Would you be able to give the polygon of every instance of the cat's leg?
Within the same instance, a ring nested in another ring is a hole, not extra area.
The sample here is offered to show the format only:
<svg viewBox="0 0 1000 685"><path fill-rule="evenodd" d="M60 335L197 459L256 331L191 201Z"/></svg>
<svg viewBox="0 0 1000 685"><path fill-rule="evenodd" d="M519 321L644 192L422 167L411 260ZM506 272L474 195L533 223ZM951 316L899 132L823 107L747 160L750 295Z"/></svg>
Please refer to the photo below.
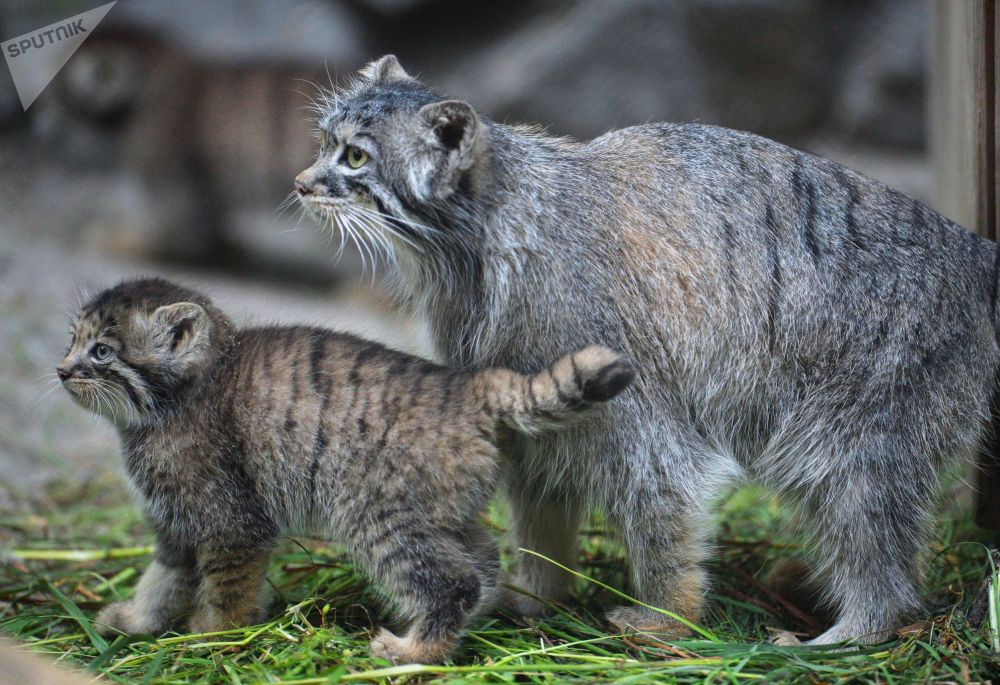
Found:
<svg viewBox="0 0 1000 685"><path fill-rule="evenodd" d="M467 621L478 612L483 603L483 591L489 581L482 576L479 565L461 539L436 530L411 528L398 533L391 543L383 542L377 549L377 558L372 560L372 570L378 582L388 589L403 618L411 620L405 633L397 635L385 628L380 629L369 645L373 655L398 663L435 663L443 661L452 651Z"/></svg>
<svg viewBox="0 0 1000 685"><path fill-rule="evenodd" d="M829 644L852 640L860 644L872 644L889 639L906 618L919 610L921 604L918 589L920 573L919 555L925 546L930 525L934 477L929 464L917 454L900 456L900 446L871 440L863 448L842 455L837 461L845 466L830 473L813 490L807 507L811 516L812 549L817 558L817 580L824 583L823 593L836 611L836 623L814 640L810 644Z"/></svg>
<svg viewBox="0 0 1000 685"><path fill-rule="evenodd" d="M530 595L536 596L551 602L564 602L572 597L574 577L547 561L536 556L516 551L522 548L536 552L569 568L576 569L579 550L579 529L583 510L580 504L569 499L546 497L535 492L515 475L508 477L511 514L510 532L515 553L514 573L508 582L531 595L505 588L501 601L507 608L526 616L537 616L545 613L546 605Z"/></svg>
<svg viewBox="0 0 1000 685"><path fill-rule="evenodd" d="M628 501L627 508L616 507L612 518L625 543L630 574L632 596L645 604L671 612L695 624L700 619L707 580L706 574L700 565L707 555L708 547L706 536L711 527L708 505L713 493L706 493L702 501L695 502L680 494L680 490L661 484L655 491L640 489ZM655 633L662 636L688 635L691 631L685 624L664 613L634 604L615 607L607 611L606 618L615 628L623 632L636 631Z"/></svg>
<svg viewBox="0 0 1000 685"><path fill-rule="evenodd" d="M473 613L477 614L486 613L494 609L500 598L500 578L501 572L499 546L493 534L482 523L476 522L467 526L463 534L463 542L468 550L478 570L481 583L480 598L479 604Z"/></svg>
<svg viewBox="0 0 1000 685"><path fill-rule="evenodd" d="M97 631L105 634L117 631L134 634L161 634L188 616L192 608L198 575L196 570L193 550L183 549L161 541L157 545L153 560L140 579L132 599L113 603L102 610L95 620Z"/></svg>
<svg viewBox="0 0 1000 685"><path fill-rule="evenodd" d="M250 625L263 619L265 608L264 583L271 549L258 547L241 548L229 546L231 544L209 545L199 548L197 558L200 581L197 594L197 605L189 625L190 631L196 633L216 632L238 626Z"/></svg>

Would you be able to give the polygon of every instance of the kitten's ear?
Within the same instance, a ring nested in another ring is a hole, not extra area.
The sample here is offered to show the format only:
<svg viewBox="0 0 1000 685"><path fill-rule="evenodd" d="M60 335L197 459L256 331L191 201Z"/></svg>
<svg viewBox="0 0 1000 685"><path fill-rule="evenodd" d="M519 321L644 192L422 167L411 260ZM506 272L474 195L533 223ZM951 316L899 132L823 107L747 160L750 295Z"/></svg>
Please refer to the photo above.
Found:
<svg viewBox="0 0 1000 685"><path fill-rule="evenodd" d="M459 157L463 157L471 150L479 128L479 120L473 108L468 103L457 100L447 100L426 105L418 112L431 129L439 145L446 151L450 153L457 153Z"/></svg>
<svg viewBox="0 0 1000 685"><path fill-rule="evenodd" d="M370 83L380 83L409 82L414 80L403 68L395 55L390 54L384 56L377 60L371 62L360 70L360 74L363 79Z"/></svg>
<svg viewBox="0 0 1000 685"><path fill-rule="evenodd" d="M169 354L176 358L183 358L198 354L208 343L210 338L210 320L204 308L194 302L181 302L159 307L153 314L153 320L164 328L166 334L165 345Z"/></svg>

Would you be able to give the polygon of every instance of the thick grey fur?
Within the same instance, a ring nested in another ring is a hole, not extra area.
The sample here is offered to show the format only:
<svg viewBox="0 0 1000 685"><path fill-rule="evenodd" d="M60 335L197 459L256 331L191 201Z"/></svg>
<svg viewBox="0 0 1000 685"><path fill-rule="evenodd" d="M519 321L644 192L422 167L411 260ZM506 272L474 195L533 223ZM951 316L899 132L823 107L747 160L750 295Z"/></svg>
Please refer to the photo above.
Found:
<svg viewBox="0 0 1000 685"><path fill-rule="evenodd" d="M733 484L756 481L800 507L810 537L816 577L836 613L836 623L813 642L881 641L919 608L919 561L932 521L933 501L940 471L975 445L989 414L1000 358L997 333L998 247L883 184L824 159L748 133L701 125L651 124L615 130L587 143L552 137L537 129L500 124L477 115L469 104L441 99L410 76L389 56L373 64L345 91L328 95L319 120L331 143L299 178L303 201L325 197L347 221L355 207L379 219L366 231L396 262L401 292L427 315L440 356L456 367L504 366L528 373L591 340L624 352L638 367L637 383L585 425L553 436L519 440L506 480L514 511L513 543L572 565L580 516L590 507L603 507L627 544L634 593L643 601L697 618L712 527L711 504ZM514 581L543 597L564 598L569 578L545 562L524 556ZM618 608L608 618L619 626L664 625L662 618L640 608ZM337 151L345 144L363 145L371 160L359 172L347 169Z"/></svg>

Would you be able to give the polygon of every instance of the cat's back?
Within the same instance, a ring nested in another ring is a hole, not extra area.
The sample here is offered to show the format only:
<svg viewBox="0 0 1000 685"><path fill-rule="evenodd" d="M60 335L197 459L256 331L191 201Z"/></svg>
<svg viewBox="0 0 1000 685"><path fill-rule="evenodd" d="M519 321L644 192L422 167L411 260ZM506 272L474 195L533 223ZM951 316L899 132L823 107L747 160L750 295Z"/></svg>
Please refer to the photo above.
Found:
<svg viewBox="0 0 1000 685"><path fill-rule="evenodd" d="M941 387L973 369L990 376L1000 354L997 342L997 286L1000 261L996 245L968 231L915 200L839 164L752 134L696 124L651 124L613 131L589 143L583 153L595 181L589 190L594 230L601 231L601 241L619 246L618 271L637 275L638 291L615 294L621 310L633 317L646 317L671 355L696 361L710 356L718 369L754 367L758 377L785 378L792 388L806 368L823 383L858 377L866 382L908 383L934 376ZM639 295L651 304L641 312L630 305ZM647 355L655 359L660 346L654 346Z"/></svg>
<svg viewBox="0 0 1000 685"><path fill-rule="evenodd" d="M714 291L705 303L718 314L726 311L725 292L737 300L741 313L754 304L765 306L771 319L804 311L819 300L832 311L873 311L902 306L930 308L933 301L946 302L980 320L987 320L996 283L997 246L951 221L921 203L837 163L750 133L700 124L649 124L610 132L588 144L592 166L627 190L606 197L622 220L605 228L637 248L636 268L651 273L675 263L688 272L684 277L695 289L699 282L710 284Z"/></svg>

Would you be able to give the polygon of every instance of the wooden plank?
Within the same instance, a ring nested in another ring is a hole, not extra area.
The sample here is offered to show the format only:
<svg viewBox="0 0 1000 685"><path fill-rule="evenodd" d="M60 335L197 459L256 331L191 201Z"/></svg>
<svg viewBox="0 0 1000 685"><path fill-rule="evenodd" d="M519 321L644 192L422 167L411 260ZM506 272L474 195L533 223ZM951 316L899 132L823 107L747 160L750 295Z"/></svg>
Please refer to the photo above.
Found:
<svg viewBox="0 0 1000 685"><path fill-rule="evenodd" d="M930 100L931 150L937 186L933 203L938 211L970 229L989 235L981 205L986 162L983 152L987 126L982 85L985 81L985 32L986 0L937 0L934 5L929 90Z"/></svg>
<svg viewBox="0 0 1000 685"><path fill-rule="evenodd" d="M998 175L997 134L1000 130L999 113L997 106L997 75L1000 71L997 61L1000 57L996 49L1000 38L1000 20L993 1L988 0L984 9L984 32L986 36L984 48L984 77L982 85L986 124L982 148L985 178L978 207L979 215L984 224L983 233L994 240L998 240L997 229ZM1000 398L995 397L992 409L991 429L983 446L977 482L976 523L981 527L1000 531Z"/></svg>
<svg viewBox="0 0 1000 685"><path fill-rule="evenodd" d="M938 0L934 3L930 71L930 102L931 150L937 183L935 208L959 223L993 240L997 241L997 164L996 131L1000 129L996 104L997 44L1000 27L993 0ZM979 468L974 477L977 486L976 521L982 527L1000 530L1000 399L994 398L993 419L982 446Z"/></svg>

